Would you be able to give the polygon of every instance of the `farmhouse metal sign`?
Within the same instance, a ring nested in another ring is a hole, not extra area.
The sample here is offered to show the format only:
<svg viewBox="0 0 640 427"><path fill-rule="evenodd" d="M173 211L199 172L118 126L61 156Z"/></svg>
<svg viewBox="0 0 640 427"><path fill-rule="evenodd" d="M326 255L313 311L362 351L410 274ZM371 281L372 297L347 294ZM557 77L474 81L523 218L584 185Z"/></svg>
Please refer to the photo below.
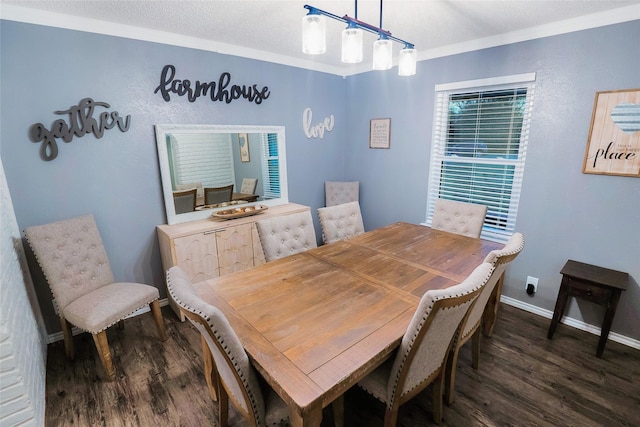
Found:
<svg viewBox="0 0 640 427"><path fill-rule="evenodd" d="M588 141L583 164L583 173L640 177L640 89L596 92Z"/></svg>
<svg viewBox="0 0 640 427"><path fill-rule="evenodd" d="M217 81L205 82L196 81L192 83L192 81L187 79L176 79L176 67L172 65L165 65L161 73L159 85L155 89L154 94L160 92L164 101L170 102L172 93L178 96L186 96L189 102L195 102L200 96L209 97L211 101L223 101L228 104L235 100L242 98L248 101L256 104L260 104L270 96L269 88L266 86L259 88L257 84L250 85L243 85L231 84L231 74L227 72L223 72L219 77Z"/></svg>
<svg viewBox="0 0 640 427"><path fill-rule="evenodd" d="M54 120L49 130L41 123L34 123L29 130L29 139L35 143L41 142L40 155L44 160L49 161L57 158L58 148L56 138L60 138L67 143L71 142L74 136L81 137L92 132L98 138L102 138L105 130L111 129L117 125L122 132L128 131L131 123L131 116L121 117L117 111L108 112L108 111L101 112L97 118L92 117L96 107L110 108L109 103L96 101L90 98L83 98L78 105L72 106L67 110L61 111L54 111L55 114L68 115L68 123L63 119Z"/></svg>

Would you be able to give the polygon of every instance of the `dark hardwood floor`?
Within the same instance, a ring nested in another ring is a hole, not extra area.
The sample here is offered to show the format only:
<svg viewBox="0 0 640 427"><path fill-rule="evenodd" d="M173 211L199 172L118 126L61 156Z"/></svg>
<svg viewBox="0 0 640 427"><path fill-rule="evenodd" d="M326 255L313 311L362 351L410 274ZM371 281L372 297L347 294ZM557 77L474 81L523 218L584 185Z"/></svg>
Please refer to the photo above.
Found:
<svg viewBox="0 0 640 427"><path fill-rule="evenodd" d="M550 320L502 304L493 337L482 339L479 371L471 369L469 344L460 352L455 401L452 406L445 406L443 426L640 426L640 351L609 340L602 359L595 358L598 337L560 324L551 342L545 338ZM160 343L150 313L125 321L125 329L110 328L109 335L117 376L116 382L106 382L90 334L75 336L76 358L73 362L66 361L62 342L49 345L46 392L46 426L193 426L216 425L217 403L210 400L202 372L200 339L189 322L180 323L169 307L163 309L169 341ZM355 387L345 396L345 426L383 426L384 406ZM430 387L400 409L398 426L432 426ZM231 408L229 419L230 425L245 425L239 415ZM323 426L332 426L331 410L324 411Z"/></svg>

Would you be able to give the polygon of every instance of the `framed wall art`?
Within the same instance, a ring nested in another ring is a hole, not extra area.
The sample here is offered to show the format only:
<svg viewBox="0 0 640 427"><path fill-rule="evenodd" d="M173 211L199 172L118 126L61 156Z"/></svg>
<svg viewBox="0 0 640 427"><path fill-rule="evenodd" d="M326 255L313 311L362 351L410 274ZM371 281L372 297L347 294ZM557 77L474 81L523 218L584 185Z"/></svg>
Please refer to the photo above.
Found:
<svg viewBox="0 0 640 427"><path fill-rule="evenodd" d="M384 118L380 119L370 119L370 129L369 148L381 148L386 149L390 148L390 136L391 118Z"/></svg>
<svg viewBox="0 0 640 427"><path fill-rule="evenodd" d="M250 162L250 150L248 138L248 134L246 133L239 133L238 136L240 151L240 156L241 162Z"/></svg>
<svg viewBox="0 0 640 427"><path fill-rule="evenodd" d="M637 177L640 177L640 89L621 90L597 92L595 98L588 140L583 165L583 173Z"/></svg>

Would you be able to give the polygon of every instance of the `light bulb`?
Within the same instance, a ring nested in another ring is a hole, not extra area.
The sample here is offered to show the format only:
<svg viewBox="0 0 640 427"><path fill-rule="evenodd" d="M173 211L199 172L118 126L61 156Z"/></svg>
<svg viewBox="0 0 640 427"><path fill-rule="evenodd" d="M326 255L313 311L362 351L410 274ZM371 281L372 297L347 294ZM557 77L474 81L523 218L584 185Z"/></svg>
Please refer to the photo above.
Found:
<svg viewBox="0 0 640 427"><path fill-rule="evenodd" d="M413 48L406 48L406 47L401 50L399 54L398 71L398 76L411 76L416 74L417 51Z"/></svg>
<svg viewBox="0 0 640 427"><path fill-rule="evenodd" d="M349 27L342 31L342 54L341 58L343 63L360 63L363 59L363 31L357 28Z"/></svg>
<svg viewBox="0 0 640 427"><path fill-rule="evenodd" d="M324 16L316 14L309 14L304 16L302 20L303 40L303 53L310 54L322 54L326 52L326 21Z"/></svg>
<svg viewBox="0 0 640 427"><path fill-rule="evenodd" d="M392 41L384 38L380 38L374 42L373 47L373 70L387 70L391 68L393 64L392 55Z"/></svg>

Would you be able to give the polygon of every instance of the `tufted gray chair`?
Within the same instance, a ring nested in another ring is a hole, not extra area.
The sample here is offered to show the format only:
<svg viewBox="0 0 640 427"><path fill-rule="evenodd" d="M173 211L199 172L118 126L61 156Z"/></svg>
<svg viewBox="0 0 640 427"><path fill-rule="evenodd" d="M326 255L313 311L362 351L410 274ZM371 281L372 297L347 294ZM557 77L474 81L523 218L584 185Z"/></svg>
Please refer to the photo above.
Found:
<svg viewBox="0 0 640 427"><path fill-rule="evenodd" d="M341 204L354 201L359 201L359 181L340 182L332 181L325 181L325 205L327 207Z"/></svg>
<svg viewBox="0 0 640 427"><path fill-rule="evenodd" d="M474 270L463 282L450 288L427 291L422 298L402 340L395 356L391 358L358 383L358 385L379 400L386 404L384 427L396 426L399 407L425 389L428 385L433 384L432 403L434 421L439 424L442 419L442 404L446 362L457 330L469 312L481 290L491 276L494 266L488 263L483 263Z"/></svg>
<svg viewBox="0 0 640 427"><path fill-rule="evenodd" d="M457 360L460 348L472 338L472 367L478 370L481 324L490 298L496 291L498 299L500 290L496 285L502 283L504 271L509 263L514 260L524 247L524 239L522 233L514 233L506 244L503 249L490 252L483 262L494 265L494 270L487 283L483 288L469 314L461 325L460 331L453 346L447 365L445 399L448 404L452 404L454 400L454 390Z"/></svg>
<svg viewBox="0 0 640 427"><path fill-rule="evenodd" d="M176 191L181 191L188 190L194 188L197 190L196 197L196 205L200 205L204 204L204 195L203 184L200 182L194 182L192 183L178 184L177 183L175 187Z"/></svg>
<svg viewBox="0 0 640 427"><path fill-rule="evenodd" d="M310 211L306 211L297 213L264 219L256 222L256 226L265 257L265 260L268 262L317 247L315 231Z"/></svg>
<svg viewBox="0 0 640 427"><path fill-rule="evenodd" d="M150 306L160 337L164 342L167 338L159 304L159 293L157 288L144 284L124 282L115 284L107 255L94 219L91 214L44 225L29 227L24 232L54 296L63 332L66 354L69 359L74 359L73 338L69 323L92 334L101 360L109 380L115 380L115 372L107 339L106 329L144 306Z"/></svg>
<svg viewBox="0 0 640 427"><path fill-rule="evenodd" d="M253 426L278 425L289 418L289 408L276 393L265 384L261 384L261 378L254 368L237 335L222 312L217 308L208 304L199 297L194 286L180 267L174 266L167 271L167 284L169 292L184 314L200 333L208 348L203 350L211 353L203 353L206 373L206 358L213 357L215 379L206 379L216 384L219 407L219 426L224 427L228 426L228 404L229 400L243 417ZM262 386L267 390L263 395Z"/></svg>
<svg viewBox="0 0 640 427"><path fill-rule="evenodd" d="M243 178L241 186L240 193L247 194L254 194L257 186L258 180L257 178Z"/></svg>
<svg viewBox="0 0 640 427"><path fill-rule="evenodd" d="M194 187L190 189L178 191L174 191L173 195L175 210L176 214L191 212L195 211L196 206L197 192L197 188Z"/></svg>
<svg viewBox="0 0 640 427"><path fill-rule="evenodd" d="M317 209L320 224L322 229L323 242L326 244L331 243L361 234L365 232L359 202L356 201Z"/></svg>
<svg viewBox="0 0 640 427"><path fill-rule="evenodd" d="M487 206L483 205L455 201L442 199L436 199L431 228L471 237L479 238L481 233L487 210Z"/></svg>

